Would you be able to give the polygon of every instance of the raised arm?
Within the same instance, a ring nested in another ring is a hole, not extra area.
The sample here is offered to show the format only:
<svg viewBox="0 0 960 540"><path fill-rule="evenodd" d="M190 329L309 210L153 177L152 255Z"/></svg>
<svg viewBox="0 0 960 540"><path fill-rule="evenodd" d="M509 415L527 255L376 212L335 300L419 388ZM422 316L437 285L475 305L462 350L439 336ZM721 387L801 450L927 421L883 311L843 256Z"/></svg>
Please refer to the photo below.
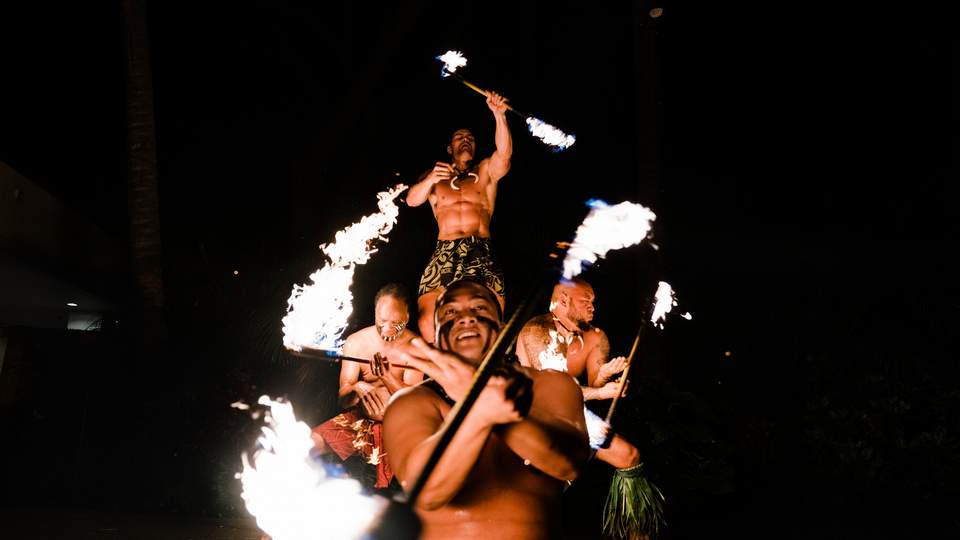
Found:
<svg viewBox="0 0 960 540"><path fill-rule="evenodd" d="M489 92L487 99L487 105L493 114L495 121L495 139L496 151L489 157L488 169L491 180L495 182L506 175L510 168L510 163L512 155L512 139L506 117L507 99L494 92Z"/></svg>
<svg viewBox="0 0 960 540"><path fill-rule="evenodd" d="M529 414L522 421L496 427L504 441L515 453L546 474L561 480L573 480L590 455L583 411L583 400L579 387L569 375L554 371L538 372L531 370L533 381L533 401Z"/></svg>

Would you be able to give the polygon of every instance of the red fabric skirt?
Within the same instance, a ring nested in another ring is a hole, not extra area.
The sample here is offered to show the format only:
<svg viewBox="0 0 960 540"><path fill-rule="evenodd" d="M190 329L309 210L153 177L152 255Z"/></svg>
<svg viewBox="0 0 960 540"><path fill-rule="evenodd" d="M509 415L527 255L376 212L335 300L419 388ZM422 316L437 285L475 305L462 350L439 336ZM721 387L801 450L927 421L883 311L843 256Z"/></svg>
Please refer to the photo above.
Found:
<svg viewBox="0 0 960 540"><path fill-rule="evenodd" d="M382 431L382 423L368 419L352 411L346 411L316 427L312 431L320 436L325 442L341 460L345 460L356 453L360 455L371 465L377 466L377 480L374 488L387 488L394 475L387 459L383 452Z"/></svg>

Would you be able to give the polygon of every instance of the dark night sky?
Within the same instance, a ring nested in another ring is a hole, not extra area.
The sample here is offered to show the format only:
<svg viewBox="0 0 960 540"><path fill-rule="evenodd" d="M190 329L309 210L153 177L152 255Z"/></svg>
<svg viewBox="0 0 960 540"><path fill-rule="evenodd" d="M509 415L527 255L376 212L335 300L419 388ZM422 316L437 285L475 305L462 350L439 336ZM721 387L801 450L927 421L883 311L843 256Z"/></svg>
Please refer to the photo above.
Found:
<svg viewBox="0 0 960 540"><path fill-rule="evenodd" d="M493 123L480 97L452 80L441 80L435 55L458 48L470 59L464 77L508 96L517 107L579 136L569 152L551 153L528 135L517 117L510 118L515 144L513 169L501 186L492 231L515 304L531 284L553 241L569 239L590 197L642 202L658 213L654 236L661 249L616 254L591 272L598 291L598 322L608 329L616 349L626 349L636 322L636 301L656 277L671 281L694 321L672 320L656 353L660 369L689 387L733 401L755 399L757 409L786 407L804 356L828 351L898 356L924 341L933 361L958 357L951 325L960 306L951 257L956 248L958 194L951 161L957 146L951 80L956 45L927 24L935 15L919 10L882 23L869 13L838 13L812 6L733 5L715 2L666 4L660 20L640 19L656 28L656 74L638 74L633 15L628 3L540 2L489 5L482 3L400 2L386 8L313 2L263 1L216 5L165 0L149 6L168 307L178 313L229 294L249 317L278 321L289 286L323 261L315 247L351 221L375 209L375 193L398 180L410 183L443 154L447 133L461 126L475 127L482 154L491 151ZM69 3L52 13L48 6L4 7L0 96L0 159L65 199L120 238L126 234L122 28L116 7ZM427 208L404 208L390 242L357 277L358 318L368 320L373 291L386 280L401 280L412 288L432 247L436 228ZM642 91L655 91L656 109L643 108ZM642 170L659 169L658 183L642 181ZM651 128L658 135L653 149L642 141Z"/></svg>
<svg viewBox="0 0 960 540"><path fill-rule="evenodd" d="M287 2L255 2L228 8L167 1L150 7L164 237L170 283L185 280L185 298L198 283L189 274L205 273L204 279L229 280L233 268L269 275L286 260L317 257L315 246L373 206L375 192L399 179L409 183L442 153L445 134L464 124L477 129L483 152L491 150L492 124L478 95L438 76L436 53L459 47L471 61L465 76L511 97L515 105L578 135L580 141L568 152L553 155L528 136L514 117L515 165L503 186L493 227L516 294L529 287L524 269L537 264L552 242L570 236L588 198L637 199L658 211L656 235L664 251L653 274L672 279L700 329L738 344L752 339L752 327L786 317L790 326L815 324L823 309L873 302L882 308L912 295L933 296L944 268L935 258L955 232L955 187L946 184L950 147L947 137L949 48L934 32L920 32L925 13L893 27L838 13L798 14L763 6L668 6L656 25L659 92L656 114L638 108L635 53L629 5L588 7L579 3L522 3L503 15L471 2L452 10L420 1L377 10ZM6 67L2 159L82 209L118 237L125 234L122 56L117 10L67 5L54 16L44 7L27 7L8 18L28 35L6 34L5 50L19 50ZM393 274L410 284L432 244L429 211L405 208L392 241L365 274L371 288ZM660 133L658 185L641 180L641 133L652 126ZM605 300L630 283L630 270L609 265L600 284L601 314L614 307ZM911 282L907 274L932 261L922 283Z"/></svg>

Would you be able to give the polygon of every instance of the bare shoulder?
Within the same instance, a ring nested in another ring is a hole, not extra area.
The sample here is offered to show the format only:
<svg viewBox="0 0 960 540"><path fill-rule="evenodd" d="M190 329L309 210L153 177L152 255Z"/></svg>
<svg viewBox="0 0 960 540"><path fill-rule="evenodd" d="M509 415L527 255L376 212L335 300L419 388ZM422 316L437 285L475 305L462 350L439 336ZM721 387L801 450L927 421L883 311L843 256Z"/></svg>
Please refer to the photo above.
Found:
<svg viewBox="0 0 960 540"><path fill-rule="evenodd" d="M573 418L578 416L582 419L583 393L578 383L569 374L550 369L539 371L532 368L524 368L525 373L533 379L533 403L530 415L538 416L547 415Z"/></svg>
<svg viewBox="0 0 960 540"><path fill-rule="evenodd" d="M551 392L556 391L562 392L570 390L580 393L580 388L573 377L566 373L552 369L536 370L538 369L527 367L523 367L523 372L532 379L536 387L540 387L549 388Z"/></svg>
<svg viewBox="0 0 960 540"><path fill-rule="evenodd" d="M368 326L357 331L349 335L345 343L362 343L368 341L371 337L376 335L376 326Z"/></svg>
<svg viewBox="0 0 960 540"><path fill-rule="evenodd" d="M609 348L609 341L605 332L601 329L597 327L594 327L582 334L587 348L598 347L604 347Z"/></svg>
<svg viewBox="0 0 960 540"><path fill-rule="evenodd" d="M362 345L363 339L361 335L362 329L361 331L355 332L349 335L343 343L341 347L344 354L352 356L358 355Z"/></svg>
<svg viewBox="0 0 960 540"><path fill-rule="evenodd" d="M480 177L482 183L483 182L495 185L498 179L494 179L490 172L490 156L480 161L477 166L477 173Z"/></svg>
<svg viewBox="0 0 960 540"><path fill-rule="evenodd" d="M521 330L521 335L545 335L545 331L553 324L551 314L548 313L536 316L527 321Z"/></svg>

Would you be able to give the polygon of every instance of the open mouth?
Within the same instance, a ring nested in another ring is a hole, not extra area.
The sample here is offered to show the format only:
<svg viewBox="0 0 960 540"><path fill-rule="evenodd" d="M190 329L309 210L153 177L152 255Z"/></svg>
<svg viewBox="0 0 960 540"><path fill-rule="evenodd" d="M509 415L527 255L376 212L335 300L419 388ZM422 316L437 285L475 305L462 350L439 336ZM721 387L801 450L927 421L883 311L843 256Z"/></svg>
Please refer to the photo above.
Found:
<svg viewBox="0 0 960 540"><path fill-rule="evenodd" d="M465 331L458 335L454 340L458 342L465 339L474 338L480 338L479 333L472 331Z"/></svg>

